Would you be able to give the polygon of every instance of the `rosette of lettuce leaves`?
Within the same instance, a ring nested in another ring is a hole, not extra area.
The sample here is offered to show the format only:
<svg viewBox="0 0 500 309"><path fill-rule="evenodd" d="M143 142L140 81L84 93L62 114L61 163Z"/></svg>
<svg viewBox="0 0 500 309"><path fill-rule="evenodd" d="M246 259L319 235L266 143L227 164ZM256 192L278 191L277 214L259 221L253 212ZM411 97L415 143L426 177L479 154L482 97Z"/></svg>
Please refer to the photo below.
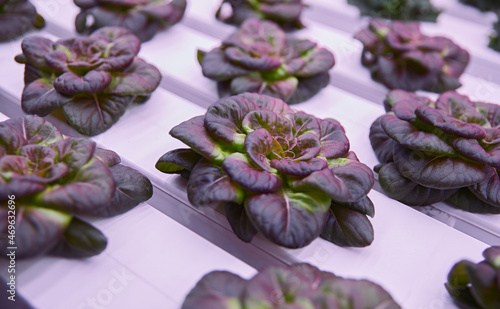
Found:
<svg viewBox="0 0 500 309"><path fill-rule="evenodd" d="M467 5L473 6L484 12L485 11L499 11L500 9L500 2L497 0L461 0L459 1Z"/></svg>
<svg viewBox="0 0 500 309"><path fill-rule="evenodd" d="M254 18L264 20L269 20L279 24L281 28L287 31L304 28L304 26L300 19L302 11L305 6L302 2L302 0L223 0L219 8L216 13L216 18L223 22L239 26L247 19ZM230 6L229 12L225 11L226 6Z"/></svg>
<svg viewBox="0 0 500 309"><path fill-rule="evenodd" d="M22 54L16 56L15 61L25 64L24 87L21 106L25 113L45 116L60 107L66 119L78 132L88 136L96 135L105 131L118 121L131 103L144 103L158 86L162 76L157 68L136 57L140 48L140 40L127 29L116 27L106 27L98 30L90 36L58 40L54 42L45 38L34 36L24 39L22 43Z"/></svg>
<svg viewBox="0 0 500 309"><path fill-rule="evenodd" d="M268 95L282 99L291 104L304 101L312 97L328 84L329 80L328 70L335 64L333 55L327 50L306 39L298 39L286 34L277 24L269 21L261 21L257 19L247 19L238 30L222 42L221 46L214 49L209 52L198 51L198 57L204 76L217 81L219 96L223 97L248 92L254 92Z"/></svg>
<svg viewBox="0 0 500 309"><path fill-rule="evenodd" d="M467 260L463 260L455 264L448 274L447 282L445 285L449 293L458 307L466 309L493 309L500 308L500 246L494 246L487 249L482 253L485 260L477 264Z"/></svg>
<svg viewBox="0 0 500 309"><path fill-rule="evenodd" d="M377 284L367 280L360 280L346 279L325 271L321 271L317 268L308 264L302 263L280 267L266 267L252 278L247 280L227 271L214 271L204 276L188 294L181 308L188 309L208 308L227 309L239 308L252 309L264 308L268 309L289 308L299 309L320 308L334 309L338 308L361 309L396 309L400 307L386 290Z"/></svg>
<svg viewBox="0 0 500 309"><path fill-rule="evenodd" d="M389 196L411 206L424 206L439 202L446 201L458 208L475 213L500 213L500 180L499 176L500 160L500 105L482 102L472 102L466 97L452 91L441 94L435 102L423 97L400 90L393 90L388 94L385 104L387 114L380 117L370 127L370 138L371 144L381 164L375 168L378 172L380 185Z"/></svg>
<svg viewBox="0 0 500 309"><path fill-rule="evenodd" d="M401 89L409 91L423 90L440 93L460 87L459 79L469 62L469 53L447 38L439 36L431 37L421 34L418 22L407 22L395 21L391 23L378 19L372 19L368 27L358 32L355 36L363 45L361 60L362 64L369 69L373 79L391 89Z"/></svg>
<svg viewBox="0 0 500 309"><path fill-rule="evenodd" d="M413 20L433 22L436 22L436 19L440 12L437 8L435 8L429 0L348 0L349 4L357 6L360 11L361 15L387 19L408 21Z"/></svg>
<svg viewBox="0 0 500 309"><path fill-rule="evenodd" d="M81 12L76 16L75 22L76 32L83 34L89 34L100 28L108 26L123 27L128 29L132 32L143 42L150 40L157 33L167 29L179 22L183 17L186 7L186 0L74 0L74 3L81 8Z"/></svg>
<svg viewBox="0 0 500 309"><path fill-rule="evenodd" d="M79 218L79 216L110 217L127 211L152 196L152 186L149 180L137 171L120 163L120 157L112 151L97 148L95 142L85 138L74 138L65 136L50 123L38 116L26 116L22 118L8 120L0 123L0 227L1 251L4 256L8 251L7 247L17 247L16 258L24 258L48 254L76 258L97 255L105 249L107 241L101 231ZM13 235L8 225L14 225L16 231Z"/></svg>
<svg viewBox="0 0 500 309"><path fill-rule="evenodd" d="M187 196L194 207L224 207L227 218L233 230L241 240L249 242L258 231L271 242L290 248L299 248L307 245L319 236L339 245L361 247L369 245L373 239L373 228L367 216L374 216L374 207L367 195L374 183L374 173L365 165L359 162L354 153L349 151L349 142L341 125L331 118L322 119L292 109L280 99L253 93L247 93L221 99L210 107L205 115L195 117L176 126L170 131L171 135L185 143L191 148L172 150L163 155L156 164L157 169L166 173L177 173L187 178Z"/></svg>
<svg viewBox="0 0 500 309"><path fill-rule="evenodd" d="M0 0L0 42L5 42L14 40L21 36L27 32L44 27L45 21L43 17L37 13L36 8L27 0Z"/></svg>

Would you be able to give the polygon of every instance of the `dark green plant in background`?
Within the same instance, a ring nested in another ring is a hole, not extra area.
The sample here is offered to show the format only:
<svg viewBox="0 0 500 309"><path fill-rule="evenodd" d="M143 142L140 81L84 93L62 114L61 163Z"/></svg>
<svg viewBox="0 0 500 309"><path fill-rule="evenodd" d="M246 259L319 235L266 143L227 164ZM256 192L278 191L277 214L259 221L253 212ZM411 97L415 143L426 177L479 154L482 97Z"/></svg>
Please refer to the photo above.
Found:
<svg viewBox="0 0 500 309"><path fill-rule="evenodd" d="M126 212L152 196L152 186L148 178L131 168L120 164L120 157L112 151L97 148L95 142L85 138L66 137L50 123L37 116L26 116L22 118L8 120L0 123L0 234L1 251L4 256L8 247L17 247L16 258L23 258L48 254L76 258L93 256L103 251L107 243L106 237L96 228L79 218L79 216L109 217ZM15 227L14 237L10 225Z"/></svg>
<svg viewBox="0 0 500 309"><path fill-rule="evenodd" d="M487 249L482 253L485 260L477 264L466 260L463 260L455 264L449 273L447 283L445 284L446 288L456 304L461 308L466 309L496 309L500 308L500 246L494 246Z"/></svg>
<svg viewBox="0 0 500 309"><path fill-rule="evenodd" d="M490 36L490 40L489 47L495 50L500 51L500 11L497 15L498 20L497 21L493 26L494 34L493 32Z"/></svg>
<svg viewBox="0 0 500 309"><path fill-rule="evenodd" d="M269 20L276 23L286 31L303 28L304 27L300 19L302 11L305 7L301 0L223 0L216 14L216 18L223 22L239 26L246 20L252 18L256 18L262 20Z"/></svg>
<svg viewBox="0 0 500 309"><path fill-rule="evenodd" d="M45 21L43 17L37 13L36 8L27 0L0 0L0 42L12 41L30 31L44 27Z"/></svg>
<svg viewBox="0 0 500 309"><path fill-rule="evenodd" d="M482 11L495 11L500 10L500 1L496 0L461 0L459 1L467 5L473 6L477 8Z"/></svg>
<svg viewBox="0 0 500 309"><path fill-rule="evenodd" d="M162 172L180 174L187 178L187 193L189 200L194 207L223 207L232 229L240 239L249 243L255 234L259 233L276 244L291 248L299 248L307 245L320 236L338 245L360 247L368 246L373 241L373 228L367 216L374 217L374 206L367 195L373 186L374 176L370 168L360 162L349 148L349 142L340 123L330 118L323 119L292 109L280 99L253 93L246 93L241 95L221 99L209 107L205 115L195 117L176 126L170 131L171 135L185 143L191 148L171 150L159 159L156 166Z"/></svg>
<svg viewBox="0 0 500 309"><path fill-rule="evenodd" d="M247 19L239 29L222 42L221 46L208 52L198 51L198 55L204 76L217 81L219 96L223 97L248 92L252 92L264 94L279 98L290 104L302 102L312 97L328 84L329 80L328 71L333 67L335 62L333 54L324 48L318 47L316 43L303 39L299 39L287 34L275 23L256 19Z"/></svg>
<svg viewBox="0 0 500 309"><path fill-rule="evenodd" d="M384 103L387 113L376 120L370 128L370 141L380 163L375 169L378 173L380 185L388 196L411 206L423 206L445 201L460 209L477 213L500 213L500 106L492 103L472 102L466 97L452 91L441 94L435 102L415 94L399 90L392 90Z"/></svg>
<svg viewBox="0 0 500 309"><path fill-rule="evenodd" d="M181 309L198 309L202 308L225 309L243 308L248 309L314 309L396 309L400 308L388 292L375 283L367 280L360 280L346 279L325 271L321 271L316 267L303 263L290 266L278 267L267 267L250 279L246 280L232 273L223 271L214 271L204 276L188 294Z"/></svg>
<svg viewBox="0 0 500 309"><path fill-rule="evenodd" d="M413 20L418 21L426 21L435 22L441 11L433 6L429 0L348 0L349 4L357 6L359 9L362 16L369 16L386 19L409 21Z"/></svg>

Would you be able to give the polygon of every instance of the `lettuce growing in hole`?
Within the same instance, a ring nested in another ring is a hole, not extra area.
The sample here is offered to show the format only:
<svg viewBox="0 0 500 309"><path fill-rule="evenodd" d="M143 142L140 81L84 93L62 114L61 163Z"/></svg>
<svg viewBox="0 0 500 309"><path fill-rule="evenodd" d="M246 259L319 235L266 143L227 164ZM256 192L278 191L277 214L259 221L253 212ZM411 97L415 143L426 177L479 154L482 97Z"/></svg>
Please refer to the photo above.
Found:
<svg viewBox="0 0 500 309"><path fill-rule="evenodd" d="M401 89L409 91L423 90L440 93L460 87L459 78L464 71L469 62L470 57L467 51L461 48L449 39L441 36L429 37L421 33L418 22L407 22L395 21L389 23L379 19L371 19L368 28L359 31L355 36L364 46L361 59L362 64L369 69L373 79L391 89Z"/></svg>
<svg viewBox="0 0 500 309"><path fill-rule="evenodd" d="M85 138L75 138L64 136L51 124L38 116L26 116L22 118L8 120L0 123L0 226L1 252L5 255L10 239L8 225L15 220L15 243L17 247L16 257L23 258L47 254L69 257L89 257L100 253L105 249L107 241L104 235L96 228L82 220L78 216L89 216L108 217L123 213L152 197L152 186L148 178L131 168L120 164L120 157L112 151L97 148L95 142Z"/></svg>
<svg viewBox="0 0 500 309"><path fill-rule="evenodd" d="M291 104L305 101L317 93L329 83L328 71L335 63L333 55L326 49L317 47L316 43L303 39L298 39L286 34L279 26L272 22L255 19L249 19L244 22L238 30L223 41L221 46L209 52L198 51L198 57L204 76L217 81L218 85L219 96L224 97L245 92L254 92L268 95L282 99Z"/></svg>
<svg viewBox="0 0 500 309"><path fill-rule="evenodd" d="M445 284L446 288L456 304L459 308L482 309L487 309L500 308L500 246L494 246L487 249L483 252L484 261L476 264L467 260L463 260L455 264L448 274L447 283Z"/></svg>
<svg viewBox="0 0 500 309"><path fill-rule="evenodd" d="M136 57L140 47L140 42L136 36L124 28L106 27L98 30L88 37L81 37L59 40L55 42L45 38L35 36L24 39L22 43L23 54L17 55L15 60L26 65L24 77L25 85L22 96L22 108L25 113L45 116L60 107L69 123L80 133L90 136L96 135L109 129L125 112L127 107L132 104L145 102L157 87L161 79L161 75L157 68Z"/></svg>
<svg viewBox="0 0 500 309"><path fill-rule="evenodd" d="M221 5L216 14L216 18L223 22L240 26L246 19L255 18L263 20L270 20L280 25L280 27L287 31L290 30L300 29L304 27L300 19L301 13L305 6L302 2L302 0L223 0Z"/></svg>
<svg viewBox="0 0 500 309"><path fill-rule="evenodd" d="M380 117L370 127L370 138L371 144L381 164L375 167L379 174L379 180L382 187L389 196L411 206L423 206L443 201L447 201L457 208L476 213L500 213L500 179L499 175L500 161L500 105L481 102L472 102L466 97L451 91L441 94L436 102L401 90L393 90L388 94L385 104L387 114Z"/></svg>
<svg viewBox="0 0 500 309"><path fill-rule="evenodd" d="M180 21L184 14L186 7L186 0L74 0L74 3L81 8L81 12L76 16L75 22L76 32L84 34L88 34L100 28L108 26L114 26L127 28L131 31L143 42L150 40L157 33L167 29Z"/></svg>
<svg viewBox="0 0 500 309"><path fill-rule="evenodd" d="M340 123L330 118L322 119L292 109L281 100L264 95L246 93L241 95L221 99L211 106L204 116L197 116L178 125L170 131L171 135L187 144L190 148L169 151L158 160L156 167L162 172L180 174L188 178L187 187L188 198L194 207L224 207L228 221L239 238L248 242L258 232L274 243L291 248L299 248L307 245L319 236L339 245L361 247L369 245L373 239L373 228L366 216L374 216L374 207L367 194L373 186L374 178L372 171L358 160L354 153L349 151L349 142Z"/></svg>
<svg viewBox="0 0 500 309"><path fill-rule="evenodd" d="M500 2L497 0L460 0L460 2L461 2L468 5L473 6L477 8L482 11L495 11L500 10Z"/></svg>
<svg viewBox="0 0 500 309"><path fill-rule="evenodd" d="M434 22L441 11L434 7L429 0L348 0L349 4L357 6L359 8L361 15L370 16L380 18L396 20L416 20Z"/></svg>
<svg viewBox="0 0 500 309"><path fill-rule="evenodd" d="M38 14L35 7L27 0L0 0L0 42L13 41L27 32L44 27L45 23L44 18Z"/></svg>
<svg viewBox="0 0 500 309"><path fill-rule="evenodd" d="M204 276L188 294L181 309L216 308L220 309L239 308L255 309L260 308L272 309L285 308L327 308L331 309L338 308L367 309L396 309L401 307L394 300L389 293L380 286L368 280L360 280L346 279L335 275L329 272L321 271L317 268L308 264L303 263L290 266L276 267L267 267L250 279L246 280L234 274L224 271L214 271Z"/></svg>

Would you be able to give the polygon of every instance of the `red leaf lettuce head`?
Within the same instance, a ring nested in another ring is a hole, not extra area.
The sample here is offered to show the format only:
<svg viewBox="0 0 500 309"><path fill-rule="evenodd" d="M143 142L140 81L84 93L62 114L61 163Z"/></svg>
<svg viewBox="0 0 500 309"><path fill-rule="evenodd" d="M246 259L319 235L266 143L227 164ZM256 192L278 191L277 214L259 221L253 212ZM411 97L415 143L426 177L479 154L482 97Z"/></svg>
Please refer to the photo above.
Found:
<svg viewBox="0 0 500 309"><path fill-rule="evenodd" d="M0 236L3 245L8 243L17 248L16 257L22 258L47 254L51 254L69 257L86 257L98 254L105 249L107 240L104 235L93 226L79 219L77 215L108 217L125 212L151 197L152 189L150 181L140 173L121 164L119 156L111 151L97 148L93 141L83 138L64 137L52 124L37 116L26 116L22 118L8 120L0 123ZM16 238L11 239L8 228L10 224L15 224ZM2 247L2 253L6 254L8 245Z"/></svg>
<svg viewBox="0 0 500 309"><path fill-rule="evenodd" d="M179 22L183 17L186 7L186 0L74 0L74 3L81 8L81 12L76 16L75 24L77 32L83 34L89 34L100 28L109 26L126 28L132 32L143 42L150 40L157 33L167 29Z"/></svg>
<svg viewBox="0 0 500 309"><path fill-rule="evenodd" d="M429 0L414 0L410 1L406 0L348 0L349 4L357 6L360 11L361 15L385 19L409 21L411 20L416 21L421 21L436 22L437 17L441 11L434 7Z"/></svg>
<svg viewBox="0 0 500 309"><path fill-rule="evenodd" d="M0 42L5 42L14 40L26 33L30 31L42 28L45 24L45 21L43 17L37 13L36 8L27 0L0 0Z"/></svg>
<svg viewBox="0 0 500 309"><path fill-rule="evenodd" d="M268 95L282 99L290 103L296 103L304 101L313 96L328 84L329 80L328 71L335 65L334 56L327 50L308 40L297 39L287 35L276 23L255 19L247 19L238 30L223 41L221 46L216 48L209 52L199 51L198 55L204 76L217 81L220 98L247 92L254 92Z"/></svg>
<svg viewBox="0 0 500 309"><path fill-rule="evenodd" d="M86 135L96 135L109 129L123 114L130 103L143 103L158 86L162 76L157 68L137 57L140 47L140 40L127 29L116 27L104 27L89 36L58 40L54 43L48 39L35 36L22 40L22 54L16 56L16 61L25 64L25 87L23 91L21 105L24 113L45 116L60 107L68 121L78 132Z"/></svg>
<svg viewBox="0 0 500 309"><path fill-rule="evenodd" d="M456 207L472 212L487 213L500 213L500 186L498 170L500 166L500 105L482 102L473 102L467 97L452 91L442 93L435 102L423 97L400 90L393 90L388 95L385 104L388 113L378 118L370 127L370 142L381 164L377 167L380 184L389 196L409 205L428 205L442 201L447 201Z"/></svg>
<svg viewBox="0 0 500 309"><path fill-rule="evenodd" d="M341 245L362 247L370 244L373 239L373 229L366 215L373 216L373 205L367 196L374 183L373 173L367 166L359 162L354 153L349 151L349 142L340 123L331 118L323 119L292 109L280 99L264 95L246 93L241 95L221 99L211 106L204 116L195 117L178 125L171 130L170 134L191 148L172 150L160 158L156 166L161 171L168 173L178 173L189 178L187 185L188 198L195 207L209 206L214 207L225 207L228 219L236 234L244 241L249 241L258 232L277 244L292 248L303 247L319 236Z"/></svg>
<svg viewBox="0 0 500 309"><path fill-rule="evenodd" d="M246 280L234 274L224 271L214 271L204 276L188 294L181 309L210 308L246 308L250 309L263 308L275 309L282 308L347 308L347 307L356 309L367 308L396 309L400 308L388 292L375 283L367 280L360 280L346 279L325 271L321 271L315 267L308 264L303 263L282 267L268 267L263 269L251 279Z"/></svg>
<svg viewBox="0 0 500 309"><path fill-rule="evenodd" d="M453 300L460 308L500 308L500 246L494 246L487 249L483 252L484 261L476 264L470 261L463 260L455 264L450 271L445 286Z"/></svg>
<svg viewBox="0 0 500 309"><path fill-rule="evenodd" d="M470 57L467 51L463 49L447 38L439 36L433 37L426 36L420 32L418 23L395 21L391 23L378 19L371 19L368 28L359 31L355 36L364 46L361 59L362 64L370 70L373 79L391 89L401 89L409 91L423 90L440 93L460 87L459 79L469 62Z"/></svg>
<svg viewBox="0 0 500 309"><path fill-rule="evenodd" d="M304 9L305 5L302 0L223 0L216 14L217 19L223 22L239 26L246 20L253 18L273 21L286 31L300 29L304 27L300 19L303 8Z"/></svg>

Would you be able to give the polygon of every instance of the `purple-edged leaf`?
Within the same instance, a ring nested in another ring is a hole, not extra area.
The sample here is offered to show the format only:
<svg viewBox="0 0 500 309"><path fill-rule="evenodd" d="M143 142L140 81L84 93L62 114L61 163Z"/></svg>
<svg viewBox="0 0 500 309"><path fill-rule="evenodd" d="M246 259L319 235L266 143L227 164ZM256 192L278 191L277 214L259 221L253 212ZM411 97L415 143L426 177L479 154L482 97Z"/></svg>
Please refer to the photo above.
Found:
<svg viewBox="0 0 500 309"><path fill-rule="evenodd" d="M48 67L45 58L46 54L53 50L53 44L51 40L38 36L28 36L22 41L21 46L23 52L23 56L25 61L24 63L28 62L35 66L36 68L41 69L47 69Z"/></svg>
<svg viewBox="0 0 500 309"><path fill-rule="evenodd" d="M23 91L21 105L24 112L28 114L35 114L39 116L45 116L52 112L52 111L70 101L73 98L59 93L53 86L53 81L46 79L38 79L26 85Z"/></svg>
<svg viewBox="0 0 500 309"><path fill-rule="evenodd" d="M477 264L470 263L466 265L467 271L469 275L471 285L470 289L472 294L481 307L486 308L500 308L500 288L497 281L498 271L486 262L481 263Z"/></svg>
<svg viewBox="0 0 500 309"><path fill-rule="evenodd" d="M459 153L463 156L474 161L488 165L498 168L500 167L500 140L496 139L492 142L487 142L487 140L483 140L487 143L483 144L479 141L475 139L455 138L451 140L453 148ZM487 149L483 148L483 145L487 147Z"/></svg>
<svg viewBox="0 0 500 309"><path fill-rule="evenodd" d="M306 308L297 304L297 299L302 292L309 292L314 290L314 286L320 279L321 273L317 268L309 266L306 271L294 271L302 265L296 265L289 268L269 267L261 271L248 282L243 295L242 300L247 308L284 308L288 309L297 308Z"/></svg>
<svg viewBox="0 0 500 309"><path fill-rule="evenodd" d="M228 91L230 92L226 95L219 93L220 97L223 97L233 95L237 95L246 92L250 92L261 93L265 87L263 84L262 78L258 75L252 74L247 74L249 75L238 76L229 81L229 87ZM219 83L220 86L224 83Z"/></svg>
<svg viewBox="0 0 500 309"><path fill-rule="evenodd" d="M285 116L271 111L265 110L256 110L248 113L245 117L242 122L242 126L246 133L250 133L255 130L264 129L273 137L276 138L281 137L288 140L292 138L293 132L293 125L290 119Z"/></svg>
<svg viewBox="0 0 500 309"><path fill-rule="evenodd" d="M118 121L120 117L124 114L126 109L133 99L133 96L123 96L125 97L92 94L91 96L82 96L76 97L71 101L62 106L63 111L70 124L79 132L88 136L93 136L101 133L105 131Z"/></svg>
<svg viewBox="0 0 500 309"><path fill-rule="evenodd" d="M329 70L334 66L335 62L334 56L331 52L323 48L316 48L309 52L308 52L304 60L305 60L304 66L296 73L296 76L302 78L311 77Z"/></svg>
<svg viewBox="0 0 500 309"><path fill-rule="evenodd" d="M63 138L63 134L53 125L49 122L40 117L32 116L24 116L22 119L23 131L22 131L29 144L49 145Z"/></svg>
<svg viewBox="0 0 500 309"><path fill-rule="evenodd" d="M365 165L358 162L345 159L345 165L341 166L330 166L329 168L314 172L302 179L295 180L290 183L291 187L297 190L310 189L315 189L326 193L334 200L341 203L352 202L358 201L368 193L372 187L374 182L373 172Z"/></svg>
<svg viewBox="0 0 500 309"><path fill-rule="evenodd" d="M454 118L456 118L468 123L476 123L482 125L487 124L487 119L484 114L477 110L474 104L470 100L467 96L461 95L453 91L449 91L440 95L436 101L436 109L444 112Z"/></svg>
<svg viewBox="0 0 500 309"><path fill-rule="evenodd" d="M374 121L370 127L370 131L369 135L370 143L372 147L379 162L384 163L391 162L393 159L393 152L394 146L398 144L391 138L387 134L383 128L382 123L384 116L381 116Z"/></svg>
<svg viewBox="0 0 500 309"><path fill-rule="evenodd" d="M403 146L410 149L424 151L430 154L441 156L439 155L456 156L456 153L452 147L435 134L420 131L407 121L401 120L395 116L390 114L382 116L380 123L386 134L398 143Z"/></svg>
<svg viewBox="0 0 500 309"><path fill-rule="evenodd" d="M222 171L220 167L214 165L205 159L201 159L195 166L190 175L187 185L187 191L189 200L193 206L198 207L210 206L214 207L223 202L227 202L242 203L244 196L242 189L227 175Z"/></svg>
<svg viewBox="0 0 500 309"><path fill-rule="evenodd" d="M269 82L267 82L267 86L262 93L268 95L279 98L285 101L287 101L291 98L295 91L297 87L299 82L296 77L291 76L285 79Z"/></svg>
<svg viewBox="0 0 500 309"><path fill-rule="evenodd" d="M491 214L500 214L500 207L493 206L481 200L472 193L468 187L466 188L460 188L456 193L449 197L446 201L455 207L466 211L474 213Z"/></svg>
<svg viewBox="0 0 500 309"><path fill-rule="evenodd" d="M328 159L332 159L346 155L348 151L350 146L349 141L346 135L343 127L336 121L332 119L329 118L320 120L321 134L321 150L320 155Z"/></svg>
<svg viewBox="0 0 500 309"><path fill-rule="evenodd" d="M426 123L434 126L438 128L444 132L459 137L475 139L482 139L486 137L486 133L482 127L476 124L471 123L467 123L459 119L454 118L445 113L441 111L425 105L419 107L414 111L419 119Z"/></svg>
<svg viewBox="0 0 500 309"><path fill-rule="evenodd" d="M252 162L258 166L263 170L268 172L272 172L269 159L267 157L272 151L274 145L273 138L269 132L265 128L261 128L256 130L249 133L246 138L244 143L245 149Z"/></svg>
<svg viewBox="0 0 500 309"><path fill-rule="evenodd" d="M240 299L246 285L246 280L243 279L231 273L223 271L213 271L203 277L189 293L186 297L182 305L181 309L197 309L201 308L208 309L232 309L243 308L243 304L241 304Z"/></svg>
<svg viewBox="0 0 500 309"><path fill-rule="evenodd" d="M104 61L105 63L99 67L100 70L113 71L126 69L130 65L139 51L140 47L140 40L130 31L122 27L104 27L91 34L90 38L96 40L101 39L108 43L107 52L107 57Z"/></svg>
<svg viewBox="0 0 500 309"><path fill-rule="evenodd" d="M279 58L264 54L260 55L253 56L253 55L236 47L229 47L224 50L224 54L227 59L232 63L242 67L246 69L263 71L275 69L281 66L282 62Z"/></svg>
<svg viewBox="0 0 500 309"><path fill-rule="evenodd" d="M204 116L197 116L182 123L172 128L169 134L175 138L179 139L184 143L192 148L196 152L208 159L220 162L225 158L220 147L215 140L212 139L204 127Z"/></svg>
<svg viewBox="0 0 500 309"><path fill-rule="evenodd" d="M371 244L374 238L374 233L372 225L365 215L357 211L346 208L333 202L330 208L326 222L321 233L321 237L340 246L347 247L365 247Z"/></svg>
<svg viewBox="0 0 500 309"><path fill-rule="evenodd" d="M67 58L70 56L71 52L66 48L62 48L61 46L57 46L58 49L53 50L49 52L45 55L45 59L46 63L50 69L59 74L69 71L68 64L69 59Z"/></svg>
<svg viewBox="0 0 500 309"><path fill-rule="evenodd" d="M437 189L452 189L469 186L482 181L486 175L487 170L484 165L465 161L459 158L445 157L447 156L436 157L425 153L421 151L412 150L401 146L394 147L394 161L398 170L403 176L412 180L424 186Z"/></svg>
<svg viewBox="0 0 500 309"><path fill-rule="evenodd" d="M58 242L63 235L65 230L71 221L71 215L49 209L36 207L18 207L16 210L15 239L17 247L15 254L16 258L20 258L38 256L42 255L51 250ZM3 255L10 252L7 248L8 239L7 224L8 209L5 207L0 207L0 231L2 247L1 250Z"/></svg>
<svg viewBox="0 0 500 309"><path fill-rule="evenodd" d="M209 134L230 144L238 149L243 147L245 136L242 127L242 123L245 116L250 112L257 109L255 103L240 96L235 96L227 98L221 99L211 106L208 109L204 119L204 125Z"/></svg>
<svg viewBox="0 0 500 309"><path fill-rule="evenodd" d="M318 93L318 92L329 84L330 78L328 71L308 78L299 78L299 83L293 94L287 101L288 104L294 104L299 103L305 101L309 99Z"/></svg>
<svg viewBox="0 0 500 309"><path fill-rule="evenodd" d="M469 187L469 190L478 198L491 206L500 207L500 179L497 168L489 168L484 179L480 182Z"/></svg>
<svg viewBox="0 0 500 309"><path fill-rule="evenodd" d="M500 125L500 106L496 104L480 102L475 102L476 109L484 115L488 120L491 126L492 127L496 127Z"/></svg>
<svg viewBox="0 0 500 309"><path fill-rule="evenodd" d="M112 77L110 73L104 71L100 71L92 70L87 73L83 76L80 76L72 72L66 72L59 76L55 79L53 84L55 89L60 93L67 96L73 96L77 94L84 93L97 93L103 90L111 83Z"/></svg>
<svg viewBox="0 0 500 309"><path fill-rule="evenodd" d="M74 178L64 184L54 186L50 189L40 194L37 199L47 207L61 210L77 214L92 214L101 208L106 206L111 202L115 189L115 183L111 172L104 162L97 159L92 159L78 171Z"/></svg>
<svg viewBox="0 0 500 309"><path fill-rule="evenodd" d="M429 188L418 184L410 179L406 178L400 174L395 164L392 162L382 166L379 171L379 183L386 194L390 197L410 206L425 206L444 201L456 192L456 189L449 189L449 190Z"/></svg>
<svg viewBox="0 0 500 309"><path fill-rule="evenodd" d="M231 79L238 76L247 74L251 72L251 70L235 65L231 63L225 58L225 54L223 50L217 48L203 55L200 63L202 68L202 73L204 76L217 81L222 81Z"/></svg>
<svg viewBox="0 0 500 309"><path fill-rule="evenodd" d="M290 248L299 248L307 245L319 236L323 227L330 202L329 197L318 192L306 192L288 191L284 190L277 193L271 193L255 195L250 197L245 200L245 205L247 213L257 230L270 240L280 245Z"/></svg>
<svg viewBox="0 0 500 309"><path fill-rule="evenodd" d="M105 90L105 92L113 95L135 95L148 94L154 91L159 85L161 78L161 74L156 67L140 59L135 58L131 65L126 68L123 72L118 72L113 74L114 79L109 88Z"/></svg>
<svg viewBox="0 0 500 309"><path fill-rule="evenodd" d="M8 195L13 195L20 198L34 194L45 190L47 186L45 182L39 181L40 179L33 180L33 179L22 177L15 177L7 181L3 179L6 178L6 174L10 173L11 168L9 166L9 170L5 171L5 164L14 165L11 159L16 159L20 161L15 164L21 168L26 166L26 162L20 157L8 159L6 155L0 159L0 202L6 202ZM7 160L12 162L6 162ZM40 177L42 181L44 179Z"/></svg>
<svg viewBox="0 0 500 309"><path fill-rule="evenodd" d="M416 100L402 100L393 104L392 109L396 117L400 119L405 121L412 122L416 121L417 117L415 114L416 107L417 108L423 104Z"/></svg>
<svg viewBox="0 0 500 309"><path fill-rule="evenodd" d="M412 92L405 91L405 90L396 89L390 91L387 95L384 101L384 105L386 112L390 112L393 106L398 102L403 102L401 108L401 116L403 116L403 113L409 116L411 116L416 108L421 105L428 105L432 102L426 97L420 96ZM407 119L399 118L405 120Z"/></svg>
<svg viewBox="0 0 500 309"><path fill-rule="evenodd" d="M318 171L325 169L328 165L327 161L323 159L319 158L314 158L307 160L297 161L291 158L284 158L282 159L275 159L271 160L271 166L280 172L284 174L300 177L305 177L313 172Z"/></svg>
<svg viewBox="0 0 500 309"><path fill-rule="evenodd" d="M252 166L248 158L241 154L236 153L226 158L223 162L222 168L227 175L234 181L247 190L256 193L269 193L278 191L281 187L282 183L281 179L277 175L264 171Z"/></svg>
<svg viewBox="0 0 500 309"><path fill-rule="evenodd" d="M18 149L27 143L27 141L23 134L24 130L23 123L25 122L21 119L9 119L0 123L0 157L9 154L17 154Z"/></svg>
<svg viewBox="0 0 500 309"><path fill-rule="evenodd" d="M51 148L57 151L59 161L63 162L70 168L70 172L75 172L78 170L91 159L94 153L96 146L95 142L86 138L65 138L67 139L60 140L50 145Z"/></svg>
<svg viewBox="0 0 500 309"><path fill-rule="evenodd" d="M105 149L96 147L94 154L94 156L103 161L106 165L110 167L120 163L121 159L119 155L115 152L110 150Z"/></svg>
<svg viewBox="0 0 500 309"><path fill-rule="evenodd" d="M232 229L241 241L250 242L257 231L253 225L246 212L244 205L232 202L226 202L224 205L225 209L225 213L229 223L230 223Z"/></svg>
<svg viewBox="0 0 500 309"><path fill-rule="evenodd" d="M303 112L298 111L292 115L291 119L293 123L294 127L293 126L294 132L294 136L298 137L299 136L307 133L311 133L315 135L320 139L322 131L321 129L320 120L313 116Z"/></svg>
<svg viewBox="0 0 500 309"><path fill-rule="evenodd" d="M102 232L88 223L77 218L73 217L64 233L63 237L59 242L50 252L51 254L67 258L85 258L100 254L107 247L107 239Z"/></svg>
<svg viewBox="0 0 500 309"><path fill-rule="evenodd" d="M167 173L172 173L181 174L183 177L188 178L190 173L193 169L196 163L203 157L191 149L175 149L164 154L156 163L155 167L162 172Z"/></svg>
<svg viewBox="0 0 500 309"><path fill-rule="evenodd" d="M489 248L488 248L483 252L483 256L488 263L495 268L498 269L500 268L500 246L493 246Z"/></svg>
<svg viewBox="0 0 500 309"><path fill-rule="evenodd" d="M92 214L98 216L109 217L121 214L133 208L139 204L146 201L151 198L153 191L152 185L148 178L136 170L118 163L110 168L116 187L112 201L104 207L100 208Z"/></svg>
<svg viewBox="0 0 500 309"><path fill-rule="evenodd" d="M373 203L368 196L366 196L358 201L350 203L342 203L344 204L336 203L339 205L347 208L361 213L373 218L375 214L375 209Z"/></svg>
<svg viewBox="0 0 500 309"><path fill-rule="evenodd" d="M357 309L373 308L380 309L399 309L401 308L393 299L390 294L377 284L367 280L360 280L346 279L337 277L326 281L322 286L322 290L328 295L334 296L340 304L349 304L348 308Z"/></svg>
<svg viewBox="0 0 500 309"><path fill-rule="evenodd" d="M294 160L308 160L316 157L320 153L321 149L321 143L318 136L313 132L307 132L297 137L297 143L295 147L291 150L294 154Z"/></svg>
<svg viewBox="0 0 500 309"><path fill-rule="evenodd" d="M250 102L253 102L257 107L261 109L270 111L281 115L290 114L295 112L289 105L282 100L277 98L265 95L262 95L254 93L244 93L239 96Z"/></svg>

